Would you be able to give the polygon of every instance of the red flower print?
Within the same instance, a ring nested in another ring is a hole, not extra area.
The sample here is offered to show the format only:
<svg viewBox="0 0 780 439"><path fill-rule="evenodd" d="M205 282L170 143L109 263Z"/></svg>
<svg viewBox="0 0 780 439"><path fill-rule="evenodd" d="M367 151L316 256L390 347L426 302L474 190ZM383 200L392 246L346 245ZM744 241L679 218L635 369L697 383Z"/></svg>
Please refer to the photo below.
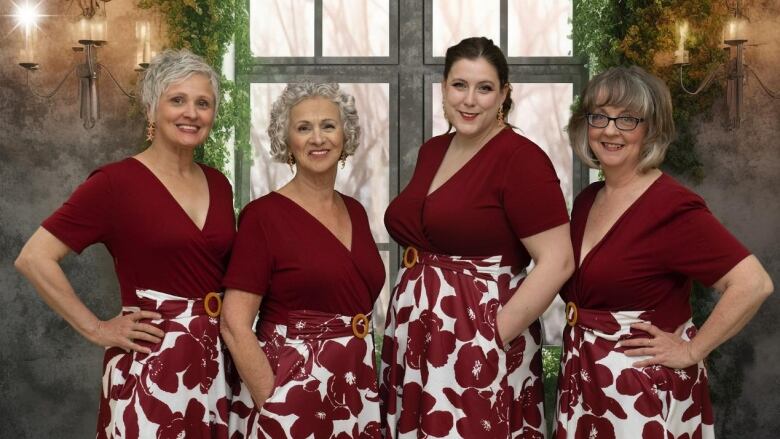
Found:
<svg viewBox="0 0 780 439"><path fill-rule="evenodd" d="M291 402L266 402L263 408L269 412L284 416L293 415L297 416L289 432L292 437L306 438L313 434L315 439L329 439L333 432L334 421L349 419L350 415L349 411L346 407L334 405L332 401L326 396L322 397L316 388L317 382L310 382L314 388L308 389L303 385L293 386L287 393L286 400Z"/></svg>
<svg viewBox="0 0 780 439"><path fill-rule="evenodd" d="M455 374L456 380L461 387L472 387L483 388L488 386L496 379L498 372L498 356L497 348L489 350L486 354L481 346L465 345L459 349L455 366Z"/></svg>
<svg viewBox="0 0 780 439"><path fill-rule="evenodd" d="M403 405L400 418L398 422L398 432L402 434L416 430L418 426L422 433L435 437L446 437L449 433L453 426L453 418L451 413L443 411L432 411L436 401L434 397L423 391L422 387L417 382L408 382L403 387Z"/></svg>
<svg viewBox="0 0 780 439"><path fill-rule="evenodd" d="M406 364L415 369L421 369L425 366L422 362L426 361L435 367L440 367L446 364L448 356L455 350L455 337L453 333L442 329L443 320L428 310L423 310L419 319L409 322L408 329L407 349L405 355ZM429 344L434 347L429 349Z"/></svg>
<svg viewBox="0 0 780 439"><path fill-rule="evenodd" d="M367 349L366 341L352 336L346 347L335 341L326 341L318 352L316 361L332 374L328 379L327 384L328 394L333 400L335 404L348 406L353 415L357 416L363 408L360 389L370 389L376 392L376 381L373 369L363 362Z"/></svg>
<svg viewBox="0 0 780 439"><path fill-rule="evenodd" d="M585 414L579 419L574 438L591 439L616 439L614 428L610 421L606 419L587 414Z"/></svg>
<svg viewBox="0 0 780 439"><path fill-rule="evenodd" d="M640 395L634 404L634 408L641 414L647 417L652 417L662 415L663 405L657 394L659 390L656 384L645 371L654 367L648 367L641 370L631 369L626 369L622 370L616 382L616 387L618 392L625 395Z"/></svg>
<svg viewBox="0 0 780 439"><path fill-rule="evenodd" d="M462 395L457 395L451 388L446 388L444 392L449 401L456 407L463 410L464 416L459 418L455 424L460 437L467 439L482 439L486 437L500 438L509 436L509 424L497 405L490 402L491 392L480 392L473 388L466 389Z"/></svg>

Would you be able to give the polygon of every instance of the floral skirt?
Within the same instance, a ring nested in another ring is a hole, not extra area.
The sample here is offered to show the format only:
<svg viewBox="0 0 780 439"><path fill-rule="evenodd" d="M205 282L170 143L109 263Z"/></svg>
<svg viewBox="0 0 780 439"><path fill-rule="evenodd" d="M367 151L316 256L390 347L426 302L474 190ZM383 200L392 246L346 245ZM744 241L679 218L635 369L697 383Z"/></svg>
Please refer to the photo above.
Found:
<svg viewBox="0 0 780 439"><path fill-rule="evenodd" d="M540 348L542 330L538 321L507 346L503 346L496 332L496 313L513 293L523 276L500 264L501 257L467 258L426 253L407 250L398 283L394 290L388 313L383 347L380 392L383 404L383 428L386 438L444 437L449 438L544 438L542 361Z"/></svg>
<svg viewBox="0 0 780 439"><path fill-rule="evenodd" d="M687 438L706 439L714 437L712 409L707 386L707 374L702 362L684 369L673 369L658 365L636 368L631 364L646 357L628 357L623 353L627 348L616 347L617 341L637 336L646 337L644 332L630 329L630 324L653 320L653 312L634 311L616 312L575 309L569 316L569 324L564 333L564 344L558 388L557 419L554 438L613 439L627 438L648 439ZM683 339L690 340L696 335L696 329L690 320L684 326Z"/></svg>
<svg viewBox="0 0 780 439"><path fill-rule="evenodd" d="M229 389L225 376L225 359L219 333L219 319L209 315L202 300L189 299L150 290L137 290L140 309L161 313L162 319L149 322L166 333L158 345L142 341L137 342L152 349L152 353L127 352L117 347L107 348L104 359L102 386L96 438L227 438L228 430ZM134 306L123 309L124 315L138 310ZM211 309L220 307L210 302Z"/></svg>
<svg viewBox="0 0 780 439"><path fill-rule="evenodd" d="M380 414L374 358L374 344L367 317L360 315L353 317L313 311L302 310L288 312L288 325L261 322L257 330L260 345L267 356L275 375L274 390L258 411L247 388L237 377L233 380L235 393L230 414L230 438L251 438L380 439Z"/></svg>

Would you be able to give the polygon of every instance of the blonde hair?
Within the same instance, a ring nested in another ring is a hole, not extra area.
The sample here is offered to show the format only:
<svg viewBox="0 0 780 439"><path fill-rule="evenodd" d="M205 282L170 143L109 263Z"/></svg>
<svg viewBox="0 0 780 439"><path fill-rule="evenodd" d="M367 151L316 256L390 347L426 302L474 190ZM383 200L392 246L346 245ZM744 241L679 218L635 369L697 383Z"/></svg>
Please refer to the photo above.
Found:
<svg viewBox="0 0 780 439"><path fill-rule="evenodd" d="M660 166L664 159L669 144L674 140L675 132L672 110L671 96L668 88L663 81L639 67L613 67L597 75L590 80L583 91L579 102L569 121L567 129L571 147L583 163L592 168L601 168L589 145L587 115L599 107L608 106L621 107L643 118L648 128L640 153L639 171L643 173Z"/></svg>

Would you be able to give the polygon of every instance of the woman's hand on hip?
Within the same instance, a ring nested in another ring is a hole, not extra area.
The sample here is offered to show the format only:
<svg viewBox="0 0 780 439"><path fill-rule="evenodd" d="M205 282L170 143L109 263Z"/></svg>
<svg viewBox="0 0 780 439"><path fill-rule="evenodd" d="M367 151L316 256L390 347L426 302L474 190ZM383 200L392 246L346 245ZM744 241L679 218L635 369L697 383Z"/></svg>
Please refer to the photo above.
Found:
<svg viewBox="0 0 780 439"><path fill-rule="evenodd" d="M162 315L151 311L137 311L132 313L118 316L106 321L99 320L96 326L88 337L91 342L104 347L119 347L127 351L131 350L148 354L152 350L135 342L140 340L155 344L161 342L165 334L162 330L149 323L143 322L143 320L160 319Z"/></svg>
<svg viewBox="0 0 780 439"><path fill-rule="evenodd" d="M679 327L674 333L666 332L649 323L637 323L630 326L633 328L647 333L652 337L646 338L636 338L619 341L619 347L635 348L624 351L625 355L630 357L641 356L649 356L652 357L633 363L633 367L645 367L655 365L659 365L675 369L682 369L696 364L701 360L695 357L691 349L691 343L681 338L684 325Z"/></svg>

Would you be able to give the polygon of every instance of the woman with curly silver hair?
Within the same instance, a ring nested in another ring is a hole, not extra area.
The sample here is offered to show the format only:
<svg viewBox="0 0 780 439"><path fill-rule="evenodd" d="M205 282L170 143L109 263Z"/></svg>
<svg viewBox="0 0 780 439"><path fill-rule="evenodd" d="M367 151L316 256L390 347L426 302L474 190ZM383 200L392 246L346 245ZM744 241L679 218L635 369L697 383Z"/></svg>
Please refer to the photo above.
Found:
<svg viewBox="0 0 780 439"><path fill-rule="evenodd" d="M359 143L360 129L353 98L340 90L338 84L290 83L273 106L268 130L273 158L298 169L289 184L248 204L241 214L238 235L224 284L227 289L221 331L243 382L236 389L230 423L231 433L253 437L293 438L338 436L380 438L379 413L373 339L370 335L370 312L385 280L384 266L371 234L367 216L359 202L334 190L338 164L354 153ZM252 328L259 309L260 317L256 333Z"/></svg>
<svg viewBox="0 0 780 439"><path fill-rule="evenodd" d="M561 293L566 305L568 324L565 328L555 438L581 438L598 431L598 436L623 438L714 437L712 412L704 363L709 352L738 332L749 320L773 289L771 280L757 259L717 221L701 198L658 169L674 136L671 95L663 81L638 67L614 67L592 78L583 92L581 103L571 117L568 128L572 148L585 164L603 170L605 180L587 186L574 201L570 231L578 268ZM693 279L722 292L722 297L699 331L691 321L690 293Z"/></svg>
<svg viewBox="0 0 780 439"><path fill-rule="evenodd" d="M105 354L97 437L227 437L228 402L218 324L221 284L235 232L231 185L219 171L192 161L195 149L206 140L214 120L219 96L216 73L201 58L185 50L167 50L154 58L144 76L141 95L149 119L151 144L144 152L95 170L62 207L46 219L24 247L15 265L29 278L45 301L89 341L106 349ZM108 320L99 319L75 293L58 262L71 251L78 253L93 243L103 243L113 257L121 291L122 313Z"/></svg>

